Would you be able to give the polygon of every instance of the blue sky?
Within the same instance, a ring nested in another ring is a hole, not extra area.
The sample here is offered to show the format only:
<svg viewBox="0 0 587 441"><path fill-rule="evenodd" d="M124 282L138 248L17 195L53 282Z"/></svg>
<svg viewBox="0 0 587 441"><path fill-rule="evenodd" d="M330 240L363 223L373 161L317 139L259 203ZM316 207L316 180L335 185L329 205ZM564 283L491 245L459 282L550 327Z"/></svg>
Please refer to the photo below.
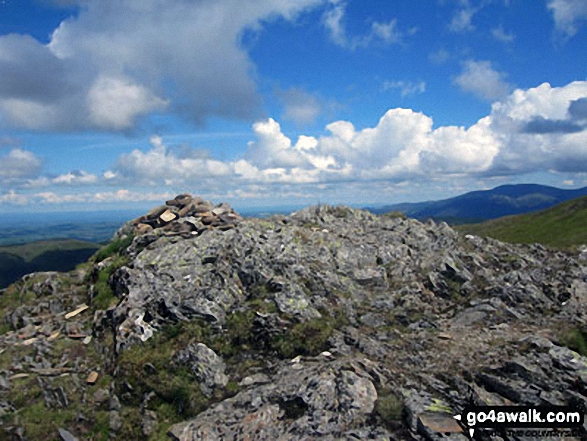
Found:
<svg viewBox="0 0 587 441"><path fill-rule="evenodd" d="M148 207L183 191L242 207L319 203L374 204L437 199L508 183L534 182L566 188L587 186L587 3L583 0L249 0L1 0L0 5L0 212L78 210Z"/></svg>

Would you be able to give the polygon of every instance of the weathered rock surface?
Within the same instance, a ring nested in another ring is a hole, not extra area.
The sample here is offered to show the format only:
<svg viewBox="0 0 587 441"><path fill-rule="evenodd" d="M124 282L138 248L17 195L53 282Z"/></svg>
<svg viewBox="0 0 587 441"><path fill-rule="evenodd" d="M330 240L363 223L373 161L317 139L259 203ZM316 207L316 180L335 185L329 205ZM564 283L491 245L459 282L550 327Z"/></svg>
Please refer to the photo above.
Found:
<svg viewBox="0 0 587 441"><path fill-rule="evenodd" d="M579 354L581 333L587 334L587 261L581 256L535 246L516 246L473 236L462 237L447 225L380 216L343 207L311 207L288 216L243 220L226 204L215 205L184 194L123 227L116 236L135 235L129 247L87 269L63 275L54 273L33 275L8 288L2 295L3 324L7 330L0 337L0 429L13 439L41 439L26 409L71 412L71 417L48 425L54 438L63 437L64 427L83 439L158 439L165 434L176 440L403 439L466 439L463 429L452 417L470 403L504 405L568 405L587 410L587 358ZM74 316L67 315L85 303L90 307ZM85 381L91 372L99 373L94 385Z"/></svg>

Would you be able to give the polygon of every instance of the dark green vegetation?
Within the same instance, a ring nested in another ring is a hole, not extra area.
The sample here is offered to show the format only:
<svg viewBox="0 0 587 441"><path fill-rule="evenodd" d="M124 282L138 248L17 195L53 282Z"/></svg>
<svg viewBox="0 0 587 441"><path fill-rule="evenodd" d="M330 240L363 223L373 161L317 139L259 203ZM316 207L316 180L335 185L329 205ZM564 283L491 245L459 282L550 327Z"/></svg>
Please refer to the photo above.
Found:
<svg viewBox="0 0 587 441"><path fill-rule="evenodd" d="M132 242L133 236L130 235L123 238L113 240L105 246L98 251L93 258L93 261L97 263L102 261L109 257L119 254L127 248Z"/></svg>
<svg viewBox="0 0 587 441"><path fill-rule="evenodd" d="M561 339L561 343L582 355L587 357L587 327L580 328L576 327L562 332Z"/></svg>
<svg viewBox="0 0 587 441"><path fill-rule="evenodd" d="M417 203L406 203L368 209L373 213L380 214L392 211L400 211L413 218L424 220L431 218L437 221L444 221L453 225L481 222L506 216L531 212L548 208L565 201L587 195L587 187L573 190L565 190L552 187L533 184L521 184L517 185L504 185L491 190L470 192L456 197L443 200Z"/></svg>
<svg viewBox="0 0 587 441"><path fill-rule="evenodd" d="M74 269L76 265L85 261L97 251L99 245L93 243L75 240L50 240L20 245L0 247L0 288L4 288L24 275L32 272L47 271L68 271Z"/></svg>
<svg viewBox="0 0 587 441"><path fill-rule="evenodd" d="M510 216L482 223L483 224L463 225L456 228L463 234L473 234L479 236L488 236L503 241L513 243L540 243L544 245L561 248L568 248L587 243L587 197L584 197L568 201L551 208L538 212L514 216Z"/></svg>

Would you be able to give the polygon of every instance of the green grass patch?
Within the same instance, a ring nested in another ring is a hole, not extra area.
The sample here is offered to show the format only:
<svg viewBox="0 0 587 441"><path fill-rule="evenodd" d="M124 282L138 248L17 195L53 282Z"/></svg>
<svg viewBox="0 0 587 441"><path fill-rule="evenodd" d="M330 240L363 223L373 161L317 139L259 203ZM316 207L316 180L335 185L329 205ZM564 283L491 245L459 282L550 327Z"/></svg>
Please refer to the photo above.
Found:
<svg viewBox="0 0 587 441"><path fill-rule="evenodd" d="M116 255L111 261L109 265L99 271L94 282L94 286L96 294L92 301L92 306L96 309L106 309L117 304L118 299L115 295L111 285L110 284L110 277L116 270L129 263L128 257Z"/></svg>
<svg viewBox="0 0 587 441"><path fill-rule="evenodd" d="M565 331L561 336L560 340L563 345L576 352L583 356L587 356L587 328L576 328Z"/></svg>
<svg viewBox="0 0 587 441"><path fill-rule="evenodd" d="M120 254L129 247L133 240L134 236L129 235L122 238L113 240L107 245L103 247L94 254L93 258L94 262L98 263L104 260L109 257Z"/></svg>
<svg viewBox="0 0 587 441"><path fill-rule="evenodd" d="M75 411L70 409L62 410L48 409L42 401L40 401L23 408L18 414L14 416L14 422L24 428L27 439L35 440L58 439L58 429L67 426L75 420ZM52 436L56 438L47 438Z"/></svg>
<svg viewBox="0 0 587 441"><path fill-rule="evenodd" d="M378 397L375 406L375 413L388 428L394 428L401 422L404 408L402 400L388 388L380 388L378 391Z"/></svg>
<svg viewBox="0 0 587 441"><path fill-rule="evenodd" d="M479 224L463 225L455 228L463 234L471 234L479 236L488 236L503 241L513 243L524 243L528 244L537 243L557 248L567 249L579 245L587 243L587 227L587 197L584 197L568 201L551 208L533 213L513 216L508 216Z"/></svg>
<svg viewBox="0 0 587 441"><path fill-rule="evenodd" d="M397 211L394 211L390 212L384 213L378 216L382 218L385 219L400 219L405 220L408 218L403 212Z"/></svg>

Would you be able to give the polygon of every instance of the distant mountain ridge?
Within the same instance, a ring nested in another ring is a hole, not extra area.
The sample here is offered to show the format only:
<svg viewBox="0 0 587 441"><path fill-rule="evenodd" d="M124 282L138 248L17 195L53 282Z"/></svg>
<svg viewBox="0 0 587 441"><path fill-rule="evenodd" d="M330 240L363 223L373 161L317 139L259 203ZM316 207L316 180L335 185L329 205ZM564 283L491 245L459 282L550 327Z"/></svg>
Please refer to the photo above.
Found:
<svg viewBox="0 0 587 441"><path fill-rule="evenodd" d="M405 203L390 205L382 207L366 208L377 215L395 211L404 212L407 216L422 220L430 218L439 221L445 221L452 224L475 223L510 215L522 214L545 209L566 201L587 195L587 187L569 190L536 184L517 184L513 185L503 185L490 190L474 191L452 198L441 200L416 203Z"/></svg>

